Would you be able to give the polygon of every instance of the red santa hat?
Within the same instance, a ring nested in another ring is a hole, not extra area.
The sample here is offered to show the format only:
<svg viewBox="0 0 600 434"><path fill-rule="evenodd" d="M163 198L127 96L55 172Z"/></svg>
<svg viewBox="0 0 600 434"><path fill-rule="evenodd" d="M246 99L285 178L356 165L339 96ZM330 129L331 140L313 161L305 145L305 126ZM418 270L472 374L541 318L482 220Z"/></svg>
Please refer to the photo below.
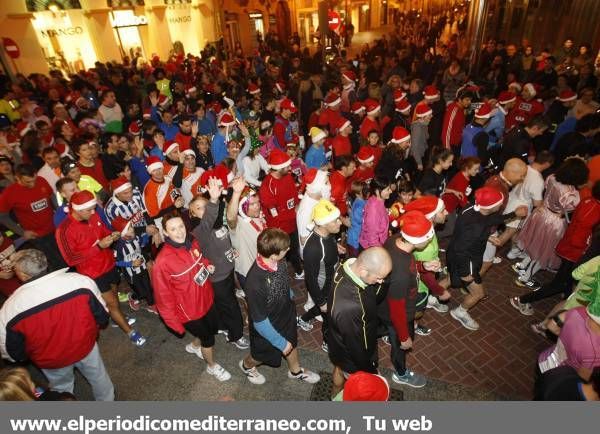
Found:
<svg viewBox="0 0 600 434"><path fill-rule="evenodd" d="M222 194L227 194L226 190L228 186L229 182L229 171L224 164L218 164L214 169L203 172L200 178L200 184L204 187L200 190L204 192L208 189L206 187L210 178L216 178L219 185L223 187Z"/></svg>
<svg viewBox="0 0 600 434"><path fill-rule="evenodd" d="M136 121L132 121L134 122L131 122L128 128L128 132L133 135L139 135L141 131L139 123Z"/></svg>
<svg viewBox="0 0 600 434"><path fill-rule="evenodd" d="M524 92L526 90L527 90L529 94L533 97L537 94L537 90L535 85L532 83L526 83L523 87Z"/></svg>
<svg viewBox="0 0 600 434"><path fill-rule="evenodd" d="M380 110L381 109L381 105L376 100L372 99L367 99L365 102L365 106L367 114L369 115L373 115L377 114Z"/></svg>
<svg viewBox="0 0 600 434"><path fill-rule="evenodd" d="M303 178L302 185L300 191L314 194L322 192L324 188L327 181L329 175L327 171L320 170L315 168L309 168Z"/></svg>
<svg viewBox="0 0 600 434"><path fill-rule="evenodd" d="M275 85L275 89L281 93L284 93L286 88L285 82L281 81L277 81Z"/></svg>
<svg viewBox="0 0 600 434"><path fill-rule="evenodd" d="M393 131L392 133L392 137L390 141L392 143L399 144L410 140L410 133L404 128L400 126L396 126Z"/></svg>
<svg viewBox="0 0 600 434"><path fill-rule="evenodd" d="M219 127L230 127L234 125L235 125L235 121L233 117L230 113L226 112L220 117L219 123Z"/></svg>
<svg viewBox="0 0 600 434"><path fill-rule="evenodd" d="M385 401L389 400L391 389L386 379L380 375L361 371L357 371L349 376L344 385L343 394L343 401Z"/></svg>
<svg viewBox="0 0 600 434"><path fill-rule="evenodd" d="M164 166L162 162L158 157L153 155L153 156L148 157L146 161L147 170L150 174L154 171L158 169L162 169Z"/></svg>
<svg viewBox="0 0 600 434"><path fill-rule="evenodd" d="M441 95L440 94L436 86L434 85L429 85L424 88L424 92L423 92L425 100L432 100L437 98Z"/></svg>
<svg viewBox="0 0 600 434"><path fill-rule="evenodd" d="M475 211L491 209L499 205L503 202L504 198L503 193L496 189L492 187L482 187L475 191L475 205L474 207Z"/></svg>
<svg viewBox="0 0 600 434"><path fill-rule="evenodd" d="M281 101L280 106L281 110L289 110L293 113L295 113L298 111L295 105L291 99L286 98Z"/></svg>
<svg viewBox="0 0 600 434"><path fill-rule="evenodd" d="M364 104L358 101L357 101L353 103L351 107L351 110L353 114L358 114L366 110Z"/></svg>
<svg viewBox="0 0 600 434"><path fill-rule="evenodd" d="M290 140L287 141L286 146L287 147L297 147L299 144L299 136L296 134L292 134Z"/></svg>
<svg viewBox="0 0 600 434"><path fill-rule="evenodd" d="M158 105L163 109L164 109L169 106L170 102L169 98L166 96L160 93L158 101Z"/></svg>
<svg viewBox="0 0 600 434"><path fill-rule="evenodd" d="M420 102L415 108L415 113L416 117L420 118L425 117L432 115L432 109L426 103Z"/></svg>
<svg viewBox="0 0 600 434"><path fill-rule="evenodd" d="M344 129L350 126L351 126L351 121L342 116L340 117L339 117L337 122L336 125L336 130L339 132Z"/></svg>
<svg viewBox="0 0 600 434"><path fill-rule="evenodd" d="M119 177L115 179L110 181L110 186L113 193L113 195L115 195L119 193L128 189L132 188L132 185L129 180L123 176L119 176Z"/></svg>
<svg viewBox="0 0 600 434"><path fill-rule="evenodd" d="M111 224L112 226L115 230L120 232L121 236L125 235L125 234L129 229L132 225L132 220L130 219L126 219L120 216L116 216L112 221Z"/></svg>
<svg viewBox="0 0 600 434"><path fill-rule="evenodd" d="M569 89L560 92L559 96L556 98L561 102L566 102L575 101L577 98L577 94L573 91Z"/></svg>
<svg viewBox="0 0 600 434"><path fill-rule="evenodd" d="M331 92L326 96L325 102L328 107L338 106L341 102L341 98L337 93Z"/></svg>
<svg viewBox="0 0 600 434"><path fill-rule="evenodd" d="M513 92L507 91L503 91L499 94L498 98L498 102L502 105L508 104L512 102L516 101L516 96Z"/></svg>
<svg viewBox="0 0 600 434"><path fill-rule="evenodd" d="M400 231L403 238L408 242L414 245L420 244L431 240L435 234L433 225L431 221L427 219L423 213L419 211L410 211L403 214L399 220Z"/></svg>
<svg viewBox="0 0 600 434"><path fill-rule="evenodd" d="M70 206L72 210L79 211L96 207L97 203L96 199L93 193L87 190L84 190L79 192L74 193L71 197Z"/></svg>
<svg viewBox="0 0 600 434"><path fill-rule="evenodd" d="M366 164L371 162L374 161L375 157L374 153L370 146L361 146L357 154L357 161L362 164Z"/></svg>
<svg viewBox="0 0 600 434"><path fill-rule="evenodd" d="M152 115L151 109L149 108L147 108L143 110L143 118L146 119L150 119Z"/></svg>
<svg viewBox="0 0 600 434"><path fill-rule="evenodd" d="M411 211L418 211L424 214L427 219L431 220L440 212L445 209L445 205L443 201L439 198L431 195L426 195L428 196L423 196L405 205L402 212L405 213Z"/></svg>
<svg viewBox="0 0 600 434"><path fill-rule="evenodd" d="M195 150L190 149L186 149L182 151L182 154L186 156L189 155L193 156L195 157L196 155L194 151Z"/></svg>
<svg viewBox="0 0 600 434"><path fill-rule="evenodd" d="M269 155L268 160L269 167L273 170L280 170L291 165L291 157L286 153L278 149L273 149Z"/></svg>
<svg viewBox="0 0 600 434"><path fill-rule="evenodd" d="M249 94L254 95L259 94L261 91L259 87L254 83L250 82L248 85L248 89L247 90Z"/></svg>
<svg viewBox="0 0 600 434"><path fill-rule="evenodd" d="M516 94L520 93L523 87L519 82L512 82L508 84L508 89L509 91L514 90L515 95Z"/></svg>
<svg viewBox="0 0 600 434"><path fill-rule="evenodd" d="M398 102L395 103L395 110L403 114L407 114L409 113L411 109L411 105L405 97Z"/></svg>
<svg viewBox="0 0 600 434"><path fill-rule="evenodd" d="M352 82L356 81L356 74L351 70L347 70L342 74L342 78L347 80L348 81Z"/></svg>
<svg viewBox="0 0 600 434"><path fill-rule="evenodd" d="M176 141L172 140L166 140L163 146L163 154L166 155L179 148L179 144Z"/></svg>
<svg viewBox="0 0 600 434"><path fill-rule="evenodd" d="M16 126L18 132L20 137L23 137L25 134L33 129L32 125L25 121L20 121Z"/></svg>
<svg viewBox="0 0 600 434"><path fill-rule="evenodd" d="M403 90L399 89L395 89L393 93L394 101L396 103L398 103L406 99L406 94Z"/></svg>
<svg viewBox="0 0 600 434"><path fill-rule="evenodd" d="M489 119L492 115L492 108L490 104L486 102L485 101L475 112L475 117L481 119Z"/></svg>

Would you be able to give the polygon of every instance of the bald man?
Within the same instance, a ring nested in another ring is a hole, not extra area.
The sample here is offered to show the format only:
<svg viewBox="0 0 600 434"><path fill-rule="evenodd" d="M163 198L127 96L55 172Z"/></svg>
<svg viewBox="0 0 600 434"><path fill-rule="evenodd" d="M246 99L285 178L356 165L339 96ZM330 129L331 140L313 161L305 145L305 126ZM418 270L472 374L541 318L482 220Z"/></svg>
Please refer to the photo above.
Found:
<svg viewBox="0 0 600 434"><path fill-rule="evenodd" d="M504 198L503 203L499 211L504 214L509 198L510 191L524 181L528 171L528 167L520 158L510 158L505 164L501 172L489 178L483 186L495 188L503 194ZM482 267L479 274L482 278L491 267L495 260L497 263L501 261L500 258L496 259L495 255L498 247L503 245L514 235L515 231L504 231L502 235L497 232L496 228L492 228L492 232L483 257Z"/></svg>
<svg viewBox="0 0 600 434"><path fill-rule="evenodd" d="M392 267L391 257L383 247L372 247L361 252L358 257L349 259L337 268L333 281L333 285L328 298L329 334L328 338L329 356L334 366L332 396L336 396L342 389L347 376L358 371L377 373L378 358L377 353L377 329L378 325L377 308L377 297L381 289L381 284L391 271Z"/></svg>

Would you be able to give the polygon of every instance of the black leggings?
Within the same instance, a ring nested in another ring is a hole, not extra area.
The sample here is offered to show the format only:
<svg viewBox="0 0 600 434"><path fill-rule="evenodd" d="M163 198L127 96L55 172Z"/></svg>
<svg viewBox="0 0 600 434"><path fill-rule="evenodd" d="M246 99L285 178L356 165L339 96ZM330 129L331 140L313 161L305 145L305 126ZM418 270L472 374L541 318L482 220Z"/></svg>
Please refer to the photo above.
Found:
<svg viewBox="0 0 600 434"><path fill-rule="evenodd" d="M303 321L308 322L314 318L320 315L323 319L322 328L322 334L323 342L327 344L328 328L328 318L327 313L322 312L320 308L315 304L312 308L305 313L301 318Z"/></svg>
<svg viewBox="0 0 600 434"><path fill-rule="evenodd" d="M300 247L298 234L297 230L289 235L290 239L290 249L286 255L286 259L290 261L296 273L299 274L303 272L302 264L300 256Z"/></svg>
<svg viewBox="0 0 600 434"><path fill-rule="evenodd" d="M552 296L562 292L565 299L571 294L574 281L571 274L575 266L573 262L563 259L559 268L552 281L544 285L537 290L531 292L519 297L520 303L532 303Z"/></svg>
<svg viewBox="0 0 600 434"><path fill-rule="evenodd" d="M240 307L235 294L235 284L233 270L228 277L221 281L212 283L215 299L215 303L218 314L219 329L228 331L228 341L234 342L241 338L243 334L243 320Z"/></svg>
<svg viewBox="0 0 600 434"><path fill-rule="evenodd" d="M142 270L140 274L135 274L127 279L133 291L133 298L137 300L145 300L151 306L155 304L153 293L153 289L151 285L150 278L147 270Z"/></svg>

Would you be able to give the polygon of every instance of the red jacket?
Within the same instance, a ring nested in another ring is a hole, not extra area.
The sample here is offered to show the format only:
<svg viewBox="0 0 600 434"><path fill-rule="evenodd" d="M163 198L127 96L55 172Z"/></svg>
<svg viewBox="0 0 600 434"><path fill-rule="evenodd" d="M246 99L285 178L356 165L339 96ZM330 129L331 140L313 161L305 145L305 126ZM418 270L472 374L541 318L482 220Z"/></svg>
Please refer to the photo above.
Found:
<svg viewBox="0 0 600 434"><path fill-rule="evenodd" d="M318 121L318 125L327 127L330 134L333 135L337 133L336 129L339 122L339 120L342 116L338 110L333 110L329 108L325 108L319 116Z"/></svg>
<svg viewBox="0 0 600 434"><path fill-rule="evenodd" d="M348 189L348 183L346 178L338 171L333 171L330 176L331 190L331 200L334 204L340 211L341 215L343 216L347 215L348 211L347 203Z"/></svg>
<svg viewBox="0 0 600 434"><path fill-rule="evenodd" d="M556 252L559 256L572 262L577 262L590 245L591 236L594 226L600 222L600 201L592 197L589 197L579 203L574 211L571 222L567 228L563 237L558 244L556 248Z"/></svg>
<svg viewBox="0 0 600 434"><path fill-rule="evenodd" d="M94 279L106 273L116 266L113 252L111 248L100 248L98 243L103 238L111 234L111 232L101 220L97 213L91 215L88 221L78 221L69 214L58 227L55 234L56 240L60 251L67 264L75 267L78 273L88 276Z"/></svg>
<svg viewBox="0 0 600 434"><path fill-rule="evenodd" d="M518 96L514 107L510 111L505 119L505 131L508 131L515 126L519 124L526 124L536 115L544 113L544 105L536 99L526 101L519 97Z"/></svg>
<svg viewBox="0 0 600 434"><path fill-rule="evenodd" d="M95 283L88 277L62 269L30 281L22 285L4 304L0 312L0 351L3 357L20 362L29 359L37 366L44 369L58 369L74 364L87 356L94 346L98 335L99 328L107 325L109 318L105 303Z"/></svg>
<svg viewBox="0 0 600 434"><path fill-rule="evenodd" d="M460 147L462 142L462 133L466 123L464 109L455 101L447 106L444 116L441 139L443 146L448 149L455 147Z"/></svg>
<svg viewBox="0 0 600 434"><path fill-rule="evenodd" d="M349 137L345 136L338 135L333 138L332 143L332 148L334 157L338 157L344 155L352 155L352 146Z"/></svg>
<svg viewBox="0 0 600 434"><path fill-rule="evenodd" d="M371 120L368 116L363 119L359 132L360 136L364 138L364 139L368 139L369 133L373 130L377 131L380 137L382 136L382 130L380 124L377 120Z"/></svg>
<svg viewBox="0 0 600 434"><path fill-rule="evenodd" d="M183 246L177 247L167 240L156 259L152 272L152 281L156 305L161 316L166 325L174 331L180 334L186 332L182 324L204 317L213 305L214 299L213 287L208 277L201 285L194 279L201 270L211 264L200 250L199 244L194 238L190 248Z"/></svg>
<svg viewBox="0 0 600 434"><path fill-rule="evenodd" d="M260 201L266 220L268 228L279 228L289 234L291 234L296 231L296 206L298 203L298 193L293 176L289 173L280 179L276 179L270 174L266 176L262 182L259 192Z"/></svg>

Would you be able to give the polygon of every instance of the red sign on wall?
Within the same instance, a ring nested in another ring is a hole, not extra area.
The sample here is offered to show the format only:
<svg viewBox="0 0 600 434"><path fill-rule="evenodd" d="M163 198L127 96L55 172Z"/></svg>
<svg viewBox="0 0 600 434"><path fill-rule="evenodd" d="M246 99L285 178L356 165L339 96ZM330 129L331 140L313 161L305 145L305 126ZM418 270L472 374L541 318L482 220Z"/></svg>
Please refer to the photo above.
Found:
<svg viewBox="0 0 600 434"><path fill-rule="evenodd" d="M333 31L337 31L340 27L341 23L341 19L339 14L336 11L330 10L328 12L328 22L329 28Z"/></svg>
<svg viewBox="0 0 600 434"><path fill-rule="evenodd" d="M7 55L13 59L17 59L20 55L20 50L14 40L5 37L4 39L3 37L3 46L7 53Z"/></svg>

